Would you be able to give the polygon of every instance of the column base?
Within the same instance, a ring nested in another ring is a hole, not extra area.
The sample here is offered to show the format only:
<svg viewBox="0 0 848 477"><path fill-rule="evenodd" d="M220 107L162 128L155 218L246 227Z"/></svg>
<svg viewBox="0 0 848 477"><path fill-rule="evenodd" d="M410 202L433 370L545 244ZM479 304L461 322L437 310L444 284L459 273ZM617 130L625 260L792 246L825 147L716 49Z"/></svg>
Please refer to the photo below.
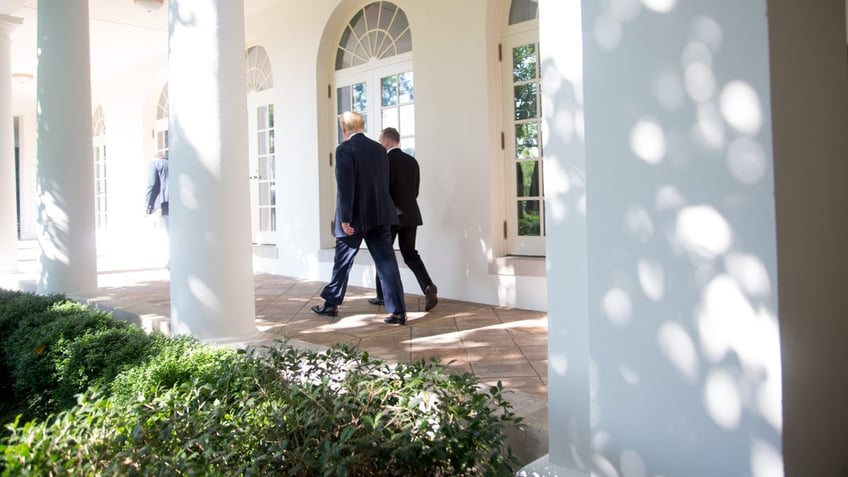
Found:
<svg viewBox="0 0 848 477"><path fill-rule="evenodd" d="M548 454L527 465L515 473L516 477L589 477L590 473L565 467L550 463Z"/></svg>

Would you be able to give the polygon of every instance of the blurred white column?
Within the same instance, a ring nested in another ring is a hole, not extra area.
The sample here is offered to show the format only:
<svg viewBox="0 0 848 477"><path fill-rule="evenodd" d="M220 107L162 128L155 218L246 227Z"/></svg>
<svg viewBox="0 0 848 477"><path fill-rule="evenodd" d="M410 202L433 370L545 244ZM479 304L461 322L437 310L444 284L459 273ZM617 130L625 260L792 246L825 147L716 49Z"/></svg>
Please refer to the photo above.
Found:
<svg viewBox="0 0 848 477"><path fill-rule="evenodd" d="M170 0L169 33L169 150L170 172L169 184L171 240L171 329L174 334L188 334L208 342L235 342L248 340L256 336L249 201L247 118L246 114L244 5L242 0Z"/></svg>
<svg viewBox="0 0 848 477"><path fill-rule="evenodd" d="M38 20L37 119L37 188L38 226L37 235L40 249L38 293L64 292L70 294L95 290L97 285L92 133L91 87L88 2L69 2L65 0L39 0L37 16Z"/></svg>

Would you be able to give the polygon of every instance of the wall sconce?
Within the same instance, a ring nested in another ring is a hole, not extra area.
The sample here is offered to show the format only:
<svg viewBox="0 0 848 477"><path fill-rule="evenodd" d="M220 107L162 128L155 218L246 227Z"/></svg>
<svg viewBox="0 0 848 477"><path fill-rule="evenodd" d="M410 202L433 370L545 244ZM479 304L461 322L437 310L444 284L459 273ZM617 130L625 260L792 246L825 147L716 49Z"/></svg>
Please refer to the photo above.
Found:
<svg viewBox="0 0 848 477"><path fill-rule="evenodd" d="M164 3L164 0L134 0L135 5L145 9L148 13L158 9L162 7Z"/></svg>
<svg viewBox="0 0 848 477"><path fill-rule="evenodd" d="M13 73L11 76L14 81L20 84L26 84L30 82L34 79L34 75L27 73Z"/></svg>

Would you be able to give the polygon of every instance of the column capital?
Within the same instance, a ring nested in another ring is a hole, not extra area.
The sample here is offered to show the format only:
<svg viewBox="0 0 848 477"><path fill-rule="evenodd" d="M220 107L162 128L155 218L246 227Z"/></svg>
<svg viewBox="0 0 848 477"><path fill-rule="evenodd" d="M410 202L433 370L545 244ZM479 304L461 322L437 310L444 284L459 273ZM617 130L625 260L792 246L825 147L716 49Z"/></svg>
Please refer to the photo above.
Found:
<svg viewBox="0 0 848 477"><path fill-rule="evenodd" d="M10 15L0 14L0 35L8 36L12 32L23 23L23 18L11 16Z"/></svg>

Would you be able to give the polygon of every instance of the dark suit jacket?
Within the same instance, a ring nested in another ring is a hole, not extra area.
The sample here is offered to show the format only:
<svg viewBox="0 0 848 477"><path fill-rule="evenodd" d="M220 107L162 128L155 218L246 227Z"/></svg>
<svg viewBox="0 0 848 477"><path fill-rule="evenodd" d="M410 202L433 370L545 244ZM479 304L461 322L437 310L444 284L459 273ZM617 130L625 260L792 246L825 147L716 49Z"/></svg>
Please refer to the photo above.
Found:
<svg viewBox="0 0 848 477"><path fill-rule="evenodd" d="M346 222L351 224L357 235L364 234L370 229L380 226L398 224L398 216L388 188L389 180L389 161L385 150L382 145L361 133L357 133L336 147L336 165L335 169L337 188L337 200L333 236L342 238L347 236L341 228L341 223Z"/></svg>
<svg viewBox="0 0 848 477"><path fill-rule="evenodd" d="M395 147L388 152L390 176L390 194L398 210L400 225L404 227L418 226L423 224L419 207L417 203L420 181L420 171L416 158Z"/></svg>

